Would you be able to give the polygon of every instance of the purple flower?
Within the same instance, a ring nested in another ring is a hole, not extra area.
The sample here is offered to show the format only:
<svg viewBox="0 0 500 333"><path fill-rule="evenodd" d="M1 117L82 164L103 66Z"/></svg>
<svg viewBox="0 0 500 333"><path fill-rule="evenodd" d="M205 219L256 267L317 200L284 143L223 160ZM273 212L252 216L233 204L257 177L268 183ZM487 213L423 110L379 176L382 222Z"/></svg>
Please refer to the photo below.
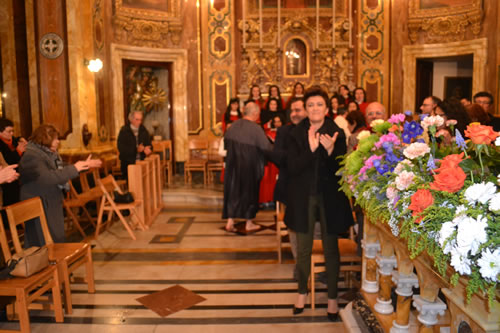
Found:
<svg viewBox="0 0 500 333"><path fill-rule="evenodd" d="M393 114L388 121L389 123L396 124L404 122L406 116L405 115L400 113L401 114Z"/></svg>
<svg viewBox="0 0 500 333"><path fill-rule="evenodd" d="M428 114L421 114L419 115L420 121L422 121L427 117L430 115Z"/></svg>
<svg viewBox="0 0 500 333"><path fill-rule="evenodd" d="M401 142L397 136L393 133L390 133L383 135L375 145L376 148L379 149L382 147L385 142L390 142L394 145L400 145L401 143Z"/></svg>
<svg viewBox="0 0 500 333"><path fill-rule="evenodd" d="M376 169L379 174L383 175L389 171L389 166L381 162L381 160L374 160L373 163Z"/></svg>
<svg viewBox="0 0 500 333"><path fill-rule="evenodd" d="M464 150L466 149L466 144L463 137L458 129L455 129L455 138L457 146Z"/></svg>
<svg viewBox="0 0 500 333"><path fill-rule="evenodd" d="M411 133L407 132L403 132L402 137L403 142L407 144L410 144L413 137Z"/></svg>
<svg viewBox="0 0 500 333"><path fill-rule="evenodd" d="M430 155L430 157L427 163L427 171L431 171L437 168L436 167L435 161L432 155Z"/></svg>

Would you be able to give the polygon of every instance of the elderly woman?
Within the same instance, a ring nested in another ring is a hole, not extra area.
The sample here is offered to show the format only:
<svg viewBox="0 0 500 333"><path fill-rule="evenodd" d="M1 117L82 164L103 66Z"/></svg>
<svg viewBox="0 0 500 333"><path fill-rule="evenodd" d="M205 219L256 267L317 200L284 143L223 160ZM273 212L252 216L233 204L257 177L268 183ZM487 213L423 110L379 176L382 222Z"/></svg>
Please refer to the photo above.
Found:
<svg viewBox="0 0 500 333"><path fill-rule="evenodd" d="M339 189L338 178L335 174L339 167L337 157L346 153L346 141L345 134L329 117L325 117L328 111L328 98L327 93L319 89L307 91L304 97L308 117L299 123L290 133L289 147L287 159L287 166L289 171L288 196L289 203L286 211L285 222L297 235L297 241L298 297L294 307L293 313L298 314L302 312L306 301L307 287L310 270L314 226L316 222L320 222L328 284L328 306L327 313L330 320L335 321L338 316L337 287L339 268L339 252L337 234L345 232L354 223L348 199Z"/></svg>
<svg viewBox="0 0 500 333"><path fill-rule="evenodd" d="M59 145L58 132L54 126L50 125L42 125L35 130L30 138L25 151L20 161L19 168L21 187L21 200L24 200L35 197L40 197L42 201L47 219L50 232L54 242L60 243L65 241L64 225L63 204L64 195L63 191L68 189L68 181L73 178L77 177L79 172L94 167L100 167L102 161L88 158L84 161L79 161L72 165L63 165L62 161L57 151ZM40 223L36 222L26 224L25 241L25 247L36 246L43 246L45 243Z"/></svg>

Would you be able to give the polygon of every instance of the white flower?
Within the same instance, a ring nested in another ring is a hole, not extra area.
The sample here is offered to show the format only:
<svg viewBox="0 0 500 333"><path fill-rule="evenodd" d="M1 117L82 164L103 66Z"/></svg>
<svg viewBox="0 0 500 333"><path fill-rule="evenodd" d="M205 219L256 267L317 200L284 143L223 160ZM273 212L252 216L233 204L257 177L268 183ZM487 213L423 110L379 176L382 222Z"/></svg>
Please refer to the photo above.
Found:
<svg viewBox="0 0 500 333"><path fill-rule="evenodd" d="M453 247L456 243L454 239L448 239L453 233L456 229L456 222L452 222L448 221L450 222L446 222L441 226L441 230L439 232L439 237L438 241L442 248L444 245L443 252L446 254L450 253Z"/></svg>
<svg viewBox="0 0 500 333"><path fill-rule="evenodd" d="M495 141L495 145L498 146L500 146L500 136L498 136Z"/></svg>
<svg viewBox="0 0 500 333"><path fill-rule="evenodd" d="M489 210L492 211L500 211L500 192L498 192L490 199L489 206Z"/></svg>
<svg viewBox="0 0 500 333"><path fill-rule="evenodd" d="M397 189L401 191L406 190L413 182L415 175L413 172L403 171L396 177L395 181Z"/></svg>
<svg viewBox="0 0 500 333"><path fill-rule="evenodd" d="M456 207L455 216L459 216L463 214L464 214L464 213L467 209L468 208L464 205L460 205Z"/></svg>
<svg viewBox="0 0 500 333"><path fill-rule="evenodd" d="M484 279L488 279L494 282L499 282L500 266L500 248L498 248L492 253L490 249L486 248L481 253L481 258L477 262L480 268L480 272Z"/></svg>
<svg viewBox="0 0 500 333"><path fill-rule="evenodd" d="M371 132L367 130L364 130L362 131L358 134L357 139L359 141L370 136L371 136Z"/></svg>
<svg viewBox="0 0 500 333"><path fill-rule="evenodd" d="M403 170L414 167L413 166L413 164L410 160L406 159L404 160L399 162L395 168L394 171L395 174L400 174Z"/></svg>
<svg viewBox="0 0 500 333"><path fill-rule="evenodd" d="M403 152L404 156L408 158L409 159L414 159L418 157L421 157L425 155L430 152L430 148L426 143L416 142L415 142L406 147Z"/></svg>
<svg viewBox="0 0 500 333"><path fill-rule="evenodd" d="M425 118L425 119L421 121L421 126L425 129L426 129L431 126L441 127L444 123L444 118L438 115L435 116L429 116Z"/></svg>
<svg viewBox="0 0 500 333"><path fill-rule="evenodd" d="M481 244L487 241L487 235L486 231L487 223L487 219L482 217L480 214L476 220L470 217L465 217L459 220L458 224L458 228L456 240L456 250L465 257L470 250L472 256L476 254Z"/></svg>
<svg viewBox="0 0 500 333"><path fill-rule="evenodd" d="M493 196L496 193L497 189L496 185L490 182L486 183L482 182L482 183L473 185L468 188L467 189L464 194L465 199L469 202L469 204L473 205L479 202L485 205Z"/></svg>
<svg viewBox="0 0 500 333"><path fill-rule="evenodd" d="M451 254L451 259L450 263L454 268L457 272L463 275L471 275L470 262L466 255L462 255L460 252L456 251L456 248L453 248Z"/></svg>
<svg viewBox="0 0 500 333"><path fill-rule="evenodd" d="M370 128L371 126L372 128L376 126L376 125L383 124L385 121L382 119L377 119L373 120L370 124Z"/></svg>

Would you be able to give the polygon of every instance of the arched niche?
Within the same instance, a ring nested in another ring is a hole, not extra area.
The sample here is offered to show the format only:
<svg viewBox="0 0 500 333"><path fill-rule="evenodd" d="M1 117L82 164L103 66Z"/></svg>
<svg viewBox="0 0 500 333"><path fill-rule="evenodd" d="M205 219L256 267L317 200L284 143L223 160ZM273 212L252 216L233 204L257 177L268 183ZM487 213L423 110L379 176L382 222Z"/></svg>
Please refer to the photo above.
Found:
<svg viewBox="0 0 500 333"><path fill-rule="evenodd" d="M307 42L303 38L296 36L292 36L285 41L283 51L283 70L285 78L304 78L309 76L310 68L310 63L309 48Z"/></svg>

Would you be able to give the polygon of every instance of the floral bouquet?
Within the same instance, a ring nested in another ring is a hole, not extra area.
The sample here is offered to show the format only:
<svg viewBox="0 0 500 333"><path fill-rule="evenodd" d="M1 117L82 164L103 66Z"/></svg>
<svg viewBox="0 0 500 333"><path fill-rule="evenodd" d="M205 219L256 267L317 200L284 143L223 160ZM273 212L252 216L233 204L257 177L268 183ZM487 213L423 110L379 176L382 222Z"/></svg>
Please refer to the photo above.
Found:
<svg viewBox="0 0 500 333"><path fill-rule="evenodd" d="M346 156L341 163L344 167L339 171L342 176L341 185L346 194L355 198L356 203L361 206L373 221L388 223L394 235L406 239L413 258L425 250L431 256L438 271L445 277L448 264L455 270L450 280L453 285L461 275L469 277L467 288L467 297L480 290L487 293L491 303L500 275L500 194L499 190L500 174L500 134L493 131L491 127L473 123L468 126L464 136L471 140L466 141L458 130L453 131L456 121L445 122L441 116L427 116L421 123L404 121L404 115L396 114L387 121L377 120L370 124L374 133L360 132L358 149ZM444 125L447 132L455 133L455 138L446 145L439 145L437 139Z"/></svg>

